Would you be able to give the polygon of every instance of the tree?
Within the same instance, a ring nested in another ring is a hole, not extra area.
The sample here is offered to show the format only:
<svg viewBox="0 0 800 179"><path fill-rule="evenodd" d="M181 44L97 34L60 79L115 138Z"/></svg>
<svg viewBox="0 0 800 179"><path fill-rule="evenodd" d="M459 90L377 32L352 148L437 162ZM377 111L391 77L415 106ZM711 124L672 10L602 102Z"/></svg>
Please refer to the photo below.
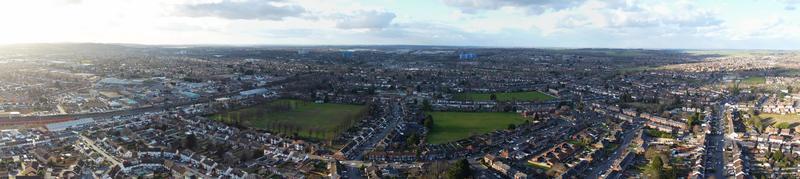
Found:
<svg viewBox="0 0 800 179"><path fill-rule="evenodd" d="M263 151L259 149L256 149L252 151L253 155L252 158L260 158L264 156L264 155Z"/></svg>
<svg viewBox="0 0 800 179"><path fill-rule="evenodd" d="M423 123L424 126L429 130L431 130L432 129L434 124L433 117L431 115L427 115L424 120Z"/></svg>
<svg viewBox="0 0 800 179"><path fill-rule="evenodd" d="M758 116L757 115L751 118L754 126L758 132L763 132L764 126L762 119Z"/></svg>
<svg viewBox="0 0 800 179"><path fill-rule="evenodd" d="M702 120L702 117L700 113L699 112L695 112L695 114L691 116L687 119L687 126L691 127L691 126L699 124L698 120Z"/></svg>
<svg viewBox="0 0 800 179"><path fill-rule="evenodd" d="M775 124L774 127L781 129L789 129L791 128L791 124L790 124L786 122L780 122L782 123Z"/></svg>
<svg viewBox="0 0 800 179"><path fill-rule="evenodd" d="M229 146L227 146L224 144L217 144L219 145L214 145L215 150L214 155L220 158L223 158L224 154L229 151Z"/></svg>
<svg viewBox="0 0 800 179"><path fill-rule="evenodd" d="M738 83L733 83L735 84L731 87L730 91L735 95L738 95L740 93L740 89L738 85Z"/></svg>
<svg viewBox="0 0 800 179"><path fill-rule="evenodd" d="M663 174L663 161L662 161L660 156L654 156L646 170L646 175L650 177L647 178L653 177L651 178L661 178L661 177Z"/></svg>
<svg viewBox="0 0 800 179"><path fill-rule="evenodd" d="M418 144L420 140L418 135L415 133L406 138L406 144L407 148L412 148Z"/></svg>
<svg viewBox="0 0 800 179"><path fill-rule="evenodd" d="M497 100L497 98L496 94L492 93L490 96L490 100L495 101Z"/></svg>
<svg viewBox="0 0 800 179"><path fill-rule="evenodd" d="M654 170L655 169L659 171L663 171L663 162L660 156L656 156L658 157L654 157L653 161L651 163L651 168L652 166Z"/></svg>
<svg viewBox="0 0 800 179"><path fill-rule="evenodd" d="M428 99L424 99L423 102L422 107L424 111L431 111L432 109L432 107L429 100Z"/></svg>
<svg viewBox="0 0 800 179"><path fill-rule="evenodd" d="M515 124L509 124L507 128L509 129L507 130L513 130L517 127L516 126Z"/></svg>
<svg viewBox="0 0 800 179"><path fill-rule="evenodd" d="M620 98L621 101L624 102L633 102L633 98L632 98L631 94L627 93L624 93Z"/></svg>
<svg viewBox="0 0 800 179"><path fill-rule="evenodd" d="M467 160L468 159L462 159L458 161L455 164L449 168L447 172L447 178L452 179L462 179L467 178L472 175L471 174L471 169L469 168L469 164Z"/></svg>
<svg viewBox="0 0 800 179"><path fill-rule="evenodd" d="M189 149L193 149L197 146L196 145L197 140L194 134L189 134L185 139L183 146L184 148Z"/></svg>
<svg viewBox="0 0 800 179"><path fill-rule="evenodd" d="M678 107L683 105L683 102L680 96L681 95L675 95L673 99L671 107Z"/></svg>

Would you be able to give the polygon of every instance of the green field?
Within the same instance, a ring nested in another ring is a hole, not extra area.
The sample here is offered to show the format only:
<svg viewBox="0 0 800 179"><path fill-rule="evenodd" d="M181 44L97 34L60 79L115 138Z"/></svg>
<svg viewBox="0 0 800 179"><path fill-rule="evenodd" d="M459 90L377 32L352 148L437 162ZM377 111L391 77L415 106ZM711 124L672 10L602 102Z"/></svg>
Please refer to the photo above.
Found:
<svg viewBox="0 0 800 179"><path fill-rule="evenodd" d="M757 116L763 119L767 121L764 121L771 124L775 127L778 127L781 123L785 123L792 127L795 126L800 125L800 115L794 114L787 114L783 115L779 114L764 114L762 113Z"/></svg>
<svg viewBox="0 0 800 179"><path fill-rule="evenodd" d="M688 50L683 52L686 53L696 55L710 55L731 56L746 56L763 55L773 53L780 53L780 51L758 50Z"/></svg>
<svg viewBox="0 0 800 179"><path fill-rule="evenodd" d="M288 135L292 135L297 134L302 137L321 139L331 139L354 124L367 110L366 106L358 105L332 104L320 104L296 100L284 100L283 99L247 108L214 115L209 118L231 124L237 124L243 126L270 130L271 131Z"/></svg>
<svg viewBox="0 0 800 179"><path fill-rule="evenodd" d="M497 101L511 101L515 100L520 101L544 101L548 100L555 99L555 97L549 95L541 92L535 91L530 92L522 92L500 93L461 93L454 95L454 99L458 100L469 101L487 101L491 99L491 95L495 94Z"/></svg>
<svg viewBox="0 0 800 179"><path fill-rule="evenodd" d="M613 51L604 51L603 53L607 54L605 55L620 57L630 57L643 56L650 55L647 53L645 53L641 51L635 50L615 50Z"/></svg>
<svg viewBox="0 0 800 179"><path fill-rule="evenodd" d="M645 133L652 137L661 138L668 138L672 139L676 138L670 133L665 132L654 129L647 129L646 128Z"/></svg>
<svg viewBox="0 0 800 179"><path fill-rule="evenodd" d="M433 144L440 144L455 141L466 138L473 135L482 134L501 129L507 129L510 124L521 124L526 120L521 115L514 113L490 112L430 112L433 118L433 127L427 137L427 142Z"/></svg>
<svg viewBox="0 0 800 179"><path fill-rule="evenodd" d="M655 70L660 68L658 67L640 66L636 66L638 67L630 67L617 69L618 72L626 73L635 72L641 72L649 70Z"/></svg>
<svg viewBox="0 0 800 179"><path fill-rule="evenodd" d="M765 84L766 82L766 78L762 76L752 76L741 80L741 84L748 85L756 85Z"/></svg>

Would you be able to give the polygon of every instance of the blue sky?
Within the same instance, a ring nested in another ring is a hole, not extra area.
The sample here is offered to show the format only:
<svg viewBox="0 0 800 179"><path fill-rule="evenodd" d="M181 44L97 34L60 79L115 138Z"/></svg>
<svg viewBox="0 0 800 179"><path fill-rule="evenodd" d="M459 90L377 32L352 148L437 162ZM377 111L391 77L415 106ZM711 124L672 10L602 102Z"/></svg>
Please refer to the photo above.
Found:
<svg viewBox="0 0 800 179"><path fill-rule="evenodd" d="M522 47L560 47L730 49L799 49L800 40L800 0L715 0L699 1L683 0L667 1L645 0L374 0L107 0L10 0L0 2L0 21L6 24L0 31L0 43L75 42L162 44L270 44L315 45L393 44Z"/></svg>

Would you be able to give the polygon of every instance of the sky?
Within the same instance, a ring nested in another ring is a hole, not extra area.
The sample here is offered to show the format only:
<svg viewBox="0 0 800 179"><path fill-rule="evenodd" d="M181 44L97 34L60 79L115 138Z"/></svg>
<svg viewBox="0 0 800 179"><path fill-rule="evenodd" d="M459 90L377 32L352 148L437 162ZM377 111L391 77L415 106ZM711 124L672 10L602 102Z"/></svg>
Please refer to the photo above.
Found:
<svg viewBox="0 0 800 179"><path fill-rule="evenodd" d="M0 44L27 43L56 43L67 42L159 44L281 45L435 45L513 47L615 48L680 49L800 49L800 0L545 0L2 0L0 4Z"/></svg>

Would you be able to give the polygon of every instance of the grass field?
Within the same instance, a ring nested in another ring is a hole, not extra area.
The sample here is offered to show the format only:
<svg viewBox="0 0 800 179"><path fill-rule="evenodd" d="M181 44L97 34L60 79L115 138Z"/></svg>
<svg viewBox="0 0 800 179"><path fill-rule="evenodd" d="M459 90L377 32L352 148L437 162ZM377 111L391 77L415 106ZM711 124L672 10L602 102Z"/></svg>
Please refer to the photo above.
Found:
<svg viewBox="0 0 800 179"><path fill-rule="evenodd" d="M645 133L652 137L661 138L667 138L674 139L675 137L670 133L665 132L654 129L648 129L644 131L646 132Z"/></svg>
<svg viewBox="0 0 800 179"><path fill-rule="evenodd" d="M626 73L633 72L641 72L649 70L656 70L660 68L661 67L656 67L642 66L638 66L636 67L630 67L617 69L618 72Z"/></svg>
<svg viewBox="0 0 800 179"><path fill-rule="evenodd" d="M776 127L780 124L783 123L789 124L789 126L793 127L799 125L800 125L800 115L794 114L788 114L784 115L778 114L759 114L759 118L760 117L770 124L771 124Z"/></svg>
<svg viewBox="0 0 800 179"><path fill-rule="evenodd" d="M296 100L277 100L272 102L256 106L214 115L210 117L212 119L224 122L229 124L238 123L243 126L259 128L289 135L297 134L302 137L321 139L331 139L339 133L354 124L367 110L366 106L358 105L332 104L320 104Z"/></svg>
<svg viewBox="0 0 800 179"><path fill-rule="evenodd" d="M631 57L642 56L649 55L646 53L641 52L643 51L633 50L617 50L613 51L604 51L605 54L610 56L625 57Z"/></svg>
<svg viewBox="0 0 800 179"><path fill-rule="evenodd" d="M522 92L500 93L462 93L454 95L454 99L458 100L469 101L487 101L491 99L491 94L495 94L498 101L511 101L515 100L522 101L544 101L554 99L555 97L549 95L541 92L535 91L530 92Z"/></svg>
<svg viewBox="0 0 800 179"><path fill-rule="evenodd" d="M466 138L473 135L488 133L500 129L507 129L510 124L522 124L525 120L521 115L514 113L488 112L430 112L433 118L433 127L427 138L427 142L433 144L440 144L455 141Z"/></svg>
<svg viewBox="0 0 800 179"><path fill-rule="evenodd" d="M746 56L761 55L778 52L777 51L761 50L688 50L683 52L695 55L711 55L730 56Z"/></svg>
<svg viewBox="0 0 800 179"><path fill-rule="evenodd" d="M762 76L752 76L741 80L741 84L748 85L756 85L765 84L766 82L766 78Z"/></svg>

